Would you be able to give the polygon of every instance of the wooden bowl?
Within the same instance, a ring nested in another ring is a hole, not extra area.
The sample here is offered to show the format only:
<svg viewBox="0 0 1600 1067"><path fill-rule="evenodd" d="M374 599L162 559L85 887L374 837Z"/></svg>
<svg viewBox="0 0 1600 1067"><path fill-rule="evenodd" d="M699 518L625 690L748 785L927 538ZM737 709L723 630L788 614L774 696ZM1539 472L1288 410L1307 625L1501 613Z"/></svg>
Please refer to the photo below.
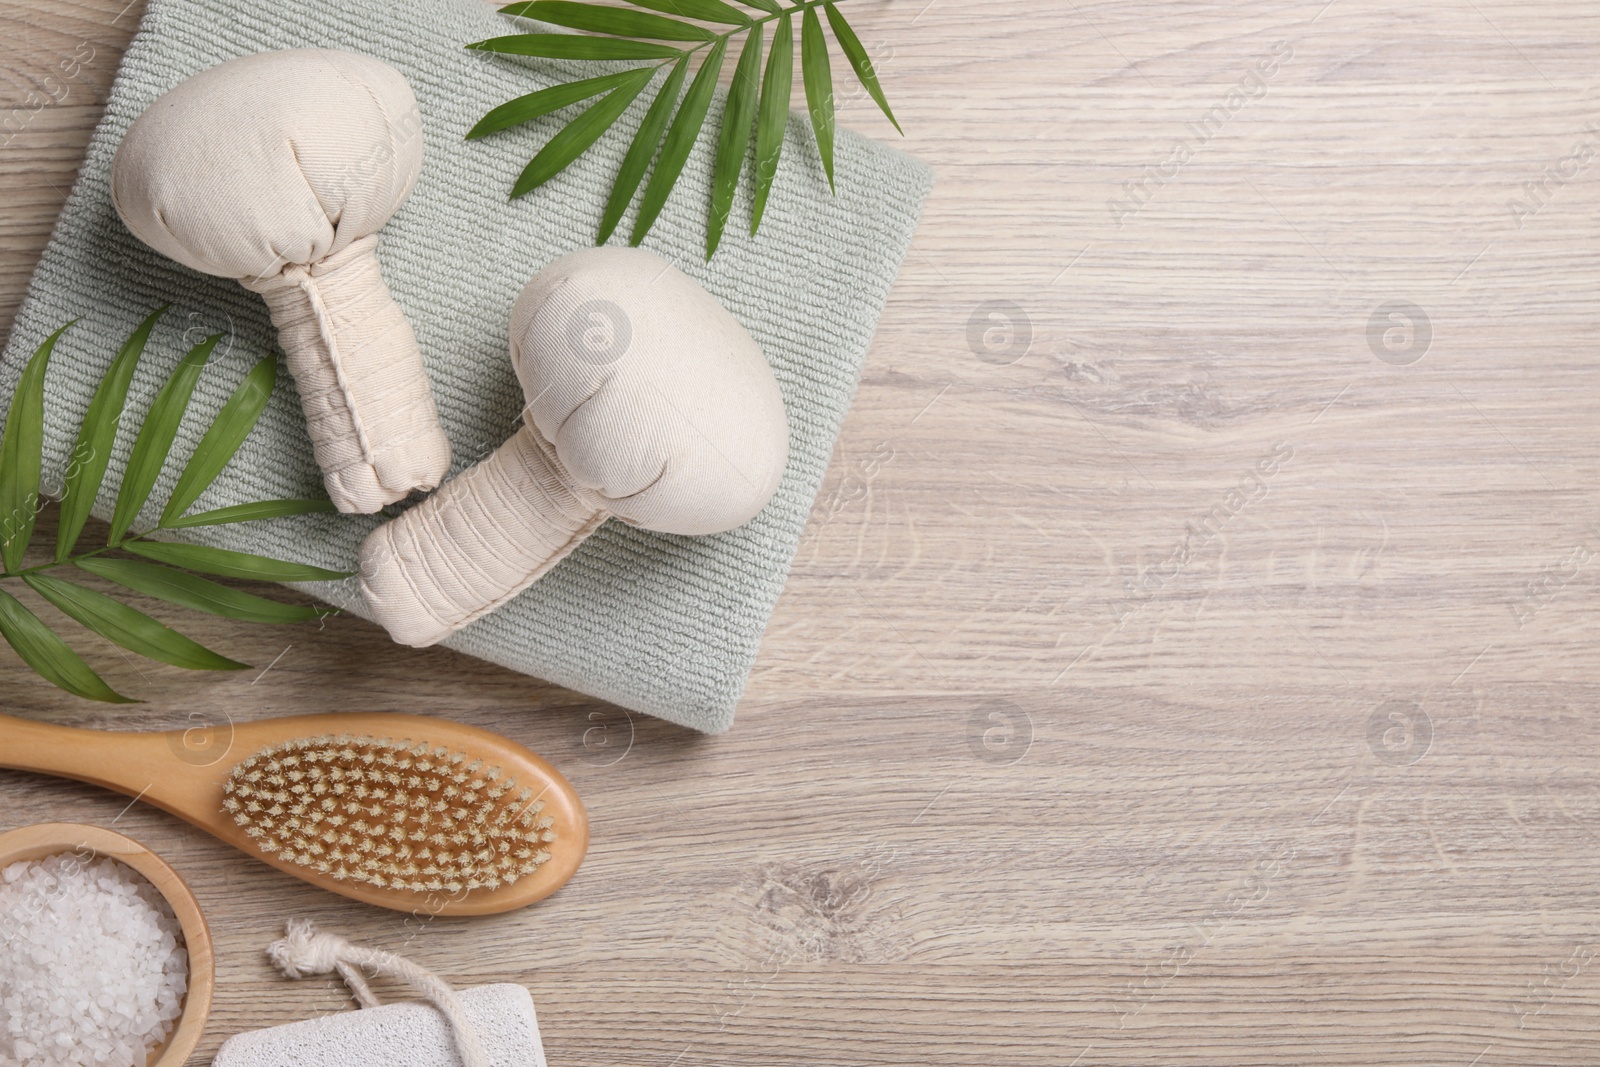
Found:
<svg viewBox="0 0 1600 1067"><path fill-rule="evenodd" d="M145 1067L180 1067L197 1046L209 1014L214 988L214 960L211 934L192 891L166 862L137 842L121 834L93 825L70 823L48 823L22 827L0 835L0 870L16 862L37 860L65 852L86 852L120 861L138 872L162 894L180 922L187 948L189 968L188 986L178 1023L167 1041L150 1053Z"/></svg>

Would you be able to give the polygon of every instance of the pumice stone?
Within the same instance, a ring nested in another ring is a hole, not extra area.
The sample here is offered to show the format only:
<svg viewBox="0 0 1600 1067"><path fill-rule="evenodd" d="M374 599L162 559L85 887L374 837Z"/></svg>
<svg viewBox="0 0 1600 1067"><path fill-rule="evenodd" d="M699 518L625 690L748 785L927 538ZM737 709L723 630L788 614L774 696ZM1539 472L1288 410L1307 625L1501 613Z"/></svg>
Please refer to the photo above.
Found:
<svg viewBox="0 0 1600 1067"><path fill-rule="evenodd" d="M414 332L383 280L376 254L378 232L404 202L420 174L424 140L416 101L404 78L390 66L367 56L331 50L299 49L247 55L207 69L162 95L133 123L115 155L110 180L113 205L131 232L155 250L197 271L236 279L265 298L302 401L314 450L330 497L341 512L366 514L440 483L450 468L450 446L439 419Z"/></svg>
<svg viewBox="0 0 1600 1067"><path fill-rule="evenodd" d="M509 601L535 582L610 516L637 527L679 535L709 535L740 527L761 511L776 492L787 462L788 430L783 401L771 369L756 342L710 293L665 261L639 249L599 248L573 253L553 263L526 286L514 305L510 328L510 356L527 401L521 427L494 454L457 476L429 498L369 535L361 551L361 589L375 617L399 644L429 646Z"/></svg>

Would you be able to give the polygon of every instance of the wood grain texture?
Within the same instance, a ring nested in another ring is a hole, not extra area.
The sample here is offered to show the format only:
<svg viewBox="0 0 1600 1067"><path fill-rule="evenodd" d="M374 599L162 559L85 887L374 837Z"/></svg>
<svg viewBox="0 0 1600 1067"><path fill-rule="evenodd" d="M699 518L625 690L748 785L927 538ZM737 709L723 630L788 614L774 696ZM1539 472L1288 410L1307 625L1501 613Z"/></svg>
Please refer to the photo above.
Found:
<svg viewBox="0 0 1600 1067"><path fill-rule="evenodd" d="M190 676L80 643L115 683L151 703L110 711L61 698L0 656L5 709L75 725L215 725L292 712L373 709L445 716L507 733L569 773L594 819L593 851L573 884L534 910L484 921L407 920L316 893L147 809L67 783L7 774L0 782L0 827L52 818L110 823L157 849L193 882L218 937L218 1000L203 1054L234 1032L349 1007L332 983L282 981L260 953L292 914L417 959L459 983L520 980L535 993L552 1063L567 1065L1589 1065L1600 1056L1600 697L1593 611L1600 546L1597 344L1600 340L1600 12L1579 0L1036 3L1019 0L855 0L846 8L878 62L913 151L936 167L940 181L882 326L858 398L732 735L706 739L442 651L406 652L352 618L289 630L204 623L152 608L228 654L271 669L225 678ZM94 63L0 149L0 319L13 315L139 11L116 0L32 0L0 8L0 106L31 109L60 59L88 41ZM865 94L845 93L841 122L892 138Z"/></svg>

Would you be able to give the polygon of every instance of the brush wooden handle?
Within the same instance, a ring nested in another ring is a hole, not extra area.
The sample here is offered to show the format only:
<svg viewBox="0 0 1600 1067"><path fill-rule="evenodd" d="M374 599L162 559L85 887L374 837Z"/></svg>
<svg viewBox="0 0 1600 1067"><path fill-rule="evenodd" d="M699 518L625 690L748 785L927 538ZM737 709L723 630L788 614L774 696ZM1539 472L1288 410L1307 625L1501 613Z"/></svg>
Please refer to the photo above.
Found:
<svg viewBox="0 0 1600 1067"><path fill-rule="evenodd" d="M161 765L170 754L166 751L165 734L83 730L0 715L0 767L75 779L132 796L137 795L153 784L153 765Z"/></svg>
<svg viewBox="0 0 1600 1067"><path fill-rule="evenodd" d="M576 871L588 847L588 816L573 787L553 766L526 748L489 731L445 720L389 713L346 713L298 716L235 724L223 717L221 724L164 732L128 732L75 729L0 714L0 767L79 780L138 798L179 817L261 861L329 891L381 907L422 914L452 916L497 914L534 903L564 885ZM234 765L264 749L285 741L331 735L356 735L409 740L452 749L500 767L542 798L559 838L548 847L552 857L532 873L505 887L447 895L374 888L365 884L334 879L260 851L223 809L224 786Z"/></svg>

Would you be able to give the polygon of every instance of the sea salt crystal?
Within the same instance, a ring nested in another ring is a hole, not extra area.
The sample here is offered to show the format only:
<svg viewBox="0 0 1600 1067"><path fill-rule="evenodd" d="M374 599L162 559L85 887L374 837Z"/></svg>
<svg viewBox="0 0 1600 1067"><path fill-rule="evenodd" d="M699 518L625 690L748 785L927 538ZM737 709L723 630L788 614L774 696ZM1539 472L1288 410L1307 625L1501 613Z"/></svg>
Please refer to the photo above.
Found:
<svg viewBox="0 0 1600 1067"><path fill-rule="evenodd" d="M63 853L43 860L15 863L0 871L0 1067L143 1067L150 1051L168 1039L179 1018L187 985L188 962L179 924L167 902L147 880L121 862L77 853Z"/></svg>

